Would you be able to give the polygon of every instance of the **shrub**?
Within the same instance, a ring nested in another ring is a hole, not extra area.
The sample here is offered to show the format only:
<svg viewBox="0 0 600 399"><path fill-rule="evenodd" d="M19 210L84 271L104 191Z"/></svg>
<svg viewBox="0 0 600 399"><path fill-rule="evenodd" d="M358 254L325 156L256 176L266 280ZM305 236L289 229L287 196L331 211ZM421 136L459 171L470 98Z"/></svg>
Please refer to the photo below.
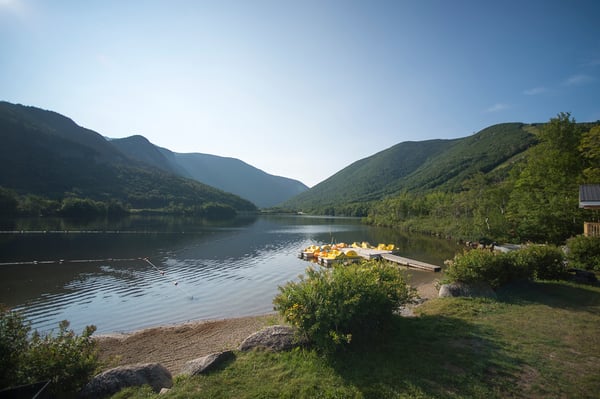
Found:
<svg viewBox="0 0 600 399"><path fill-rule="evenodd" d="M569 239L567 242L568 251L567 258L571 267L590 270L600 271L600 237L588 237L581 235Z"/></svg>
<svg viewBox="0 0 600 399"><path fill-rule="evenodd" d="M445 271L446 280L451 281L474 282L487 282L495 289L511 281L535 278L549 280L556 280L565 277L566 271L563 252L559 247L551 246L531 245L517 251L503 253L480 249L472 250L456 255L453 260L447 262L448 266Z"/></svg>
<svg viewBox="0 0 600 399"><path fill-rule="evenodd" d="M11 385L18 380L18 369L28 345L28 339L29 327L25 324L21 315L15 312L11 312L3 306L0 310L1 314L0 319L0 389Z"/></svg>
<svg viewBox="0 0 600 399"><path fill-rule="evenodd" d="M475 249L456 255L453 260L446 262L448 266L445 271L446 280L452 281L473 282L485 282L496 288L518 278L526 278L530 276L528 271L514 266L509 255L501 253L495 253L488 250L480 249Z"/></svg>
<svg viewBox="0 0 600 399"><path fill-rule="evenodd" d="M397 267L383 262L365 262L346 266L336 264L331 268L307 269L306 276L301 276L299 282L289 282L284 286L279 288L280 293L274 298L274 308L283 316L286 321L295 326L319 349L328 352L336 350L356 339L359 340L380 332L391 319L395 310L413 298L415 292L407 285L403 272Z"/></svg>
<svg viewBox="0 0 600 399"><path fill-rule="evenodd" d="M87 326L80 337L68 328L68 321L61 322L57 334L41 334L36 331L30 334L30 327L19 314L2 308L0 316L0 352L2 356L0 362L0 389L8 387L48 380L52 381L50 390L52 395L59 397L75 396L76 392L86 383L96 370L99 364L96 343L91 337L95 330L95 326Z"/></svg>
<svg viewBox="0 0 600 399"><path fill-rule="evenodd" d="M60 215L67 217L91 217L105 214L106 210L105 205L101 202L95 201L90 199L72 198L65 198L62 202L62 204L59 210Z"/></svg>
<svg viewBox="0 0 600 399"><path fill-rule="evenodd" d="M512 253L516 266L530 271L532 276L537 279L550 280L556 280L563 279L566 275L566 268L564 262L564 254L561 248L551 245L531 245Z"/></svg>

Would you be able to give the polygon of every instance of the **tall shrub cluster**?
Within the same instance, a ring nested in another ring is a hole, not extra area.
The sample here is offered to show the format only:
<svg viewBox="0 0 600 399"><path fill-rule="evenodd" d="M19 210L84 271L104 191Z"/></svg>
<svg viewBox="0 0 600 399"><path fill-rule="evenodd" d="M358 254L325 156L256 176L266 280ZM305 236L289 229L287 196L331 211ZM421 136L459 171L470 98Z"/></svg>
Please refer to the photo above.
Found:
<svg viewBox="0 0 600 399"><path fill-rule="evenodd" d="M589 270L592 270L600 272L600 237L588 237L580 235L580 236L573 237L567 240L568 253L567 258L571 267Z"/></svg>
<svg viewBox="0 0 600 399"><path fill-rule="evenodd" d="M447 262L448 266L445 271L446 279L450 281L475 282L486 282L495 289L512 281L523 279L532 279L557 280L565 277L566 269L563 252L559 247L548 245L549 246L531 245L517 251L503 253L480 249L472 250L456 255L453 260Z"/></svg>
<svg viewBox="0 0 600 399"><path fill-rule="evenodd" d="M51 380L50 391L55 397L74 397L76 392L88 381L98 367L99 363L96 344L91 336L95 330L95 326L87 326L81 335L75 334L69 327L68 321L61 322L57 333L40 334L36 331L31 332L31 328L19 313L4 308L0 310L0 389L44 381Z"/></svg>
<svg viewBox="0 0 600 399"><path fill-rule="evenodd" d="M301 276L299 281L290 282L279 288L280 293L274 298L274 308L283 316L286 321L295 326L318 348L326 352L334 351L355 340L366 339L383 330L392 317L395 310L412 299L414 293L407 284L403 272L396 267L382 262L364 262L347 266L341 265L319 269L308 268L305 276Z"/></svg>

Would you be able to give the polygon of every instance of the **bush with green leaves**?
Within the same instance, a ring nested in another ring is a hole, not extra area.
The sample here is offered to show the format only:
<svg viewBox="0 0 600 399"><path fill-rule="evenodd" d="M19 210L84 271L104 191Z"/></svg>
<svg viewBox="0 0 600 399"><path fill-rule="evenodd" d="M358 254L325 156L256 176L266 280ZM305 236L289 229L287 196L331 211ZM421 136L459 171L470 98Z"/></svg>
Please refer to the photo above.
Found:
<svg viewBox="0 0 600 399"><path fill-rule="evenodd" d="M445 280L452 281L459 281L468 283L473 282L485 282L494 288L500 287L510 281L522 278L529 278L531 273L527 268L515 266L510 256L506 254L493 252L489 250L479 249L474 249L455 256L453 260L447 262L447 267L445 270Z"/></svg>
<svg viewBox="0 0 600 399"><path fill-rule="evenodd" d="M330 268L307 268L305 276L300 276L299 281L290 282L279 288L280 293L274 298L274 307L286 321L295 326L319 349L325 352L332 352L355 340L366 339L384 330L386 325L392 318L395 311L414 297L414 290L408 286L403 272L396 266L383 262L372 261L348 265L337 264Z"/></svg>
<svg viewBox="0 0 600 399"><path fill-rule="evenodd" d="M564 263L564 256L562 250L555 246L531 245L517 251L503 253L480 249L470 250L455 256L453 260L447 262L448 266L445 271L446 281L478 282L485 282L496 288L512 281L534 278L548 280L557 280L565 277L566 269Z"/></svg>
<svg viewBox="0 0 600 399"><path fill-rule="evenodd" d="M0 313L0 389L15 386L49 380L51 381L50 392L56 397L74 397L79 390L90 378L99 366L99 361L96 343L91 337L96 328L88 325L80 336L69 329L69 321L61 322L57 333L40 334L36 331L31 332L31 328L20 314L3 308Z"/></svg>
<svg viewBox="0 0 600 399"><path fill-rule="evenodd" d="M600 237L590 237L582 235L570 238L567 242L568 251L567 258L570 267L596 271L600 272Z"/></svg>
<svg viewBox="0 0 600 399"><path fill-rule="evenodd" d="M0 389L17 384L14 383L20 380L19 375L19 369L24 359L28 346L28 338L29 328L25 323L22 316L18 313L10 311L4 307L0 307Z"/></svg>
<svg viewBox="0 0 600 399"><path fill-rule="evenodd" d="M512 257L515 267L530 271L532 277L536 279L545 280L558 280L566 278L566 267L564 261L564 253L561 248L553 245L529 245L517 251L506 254Z"/></svg>

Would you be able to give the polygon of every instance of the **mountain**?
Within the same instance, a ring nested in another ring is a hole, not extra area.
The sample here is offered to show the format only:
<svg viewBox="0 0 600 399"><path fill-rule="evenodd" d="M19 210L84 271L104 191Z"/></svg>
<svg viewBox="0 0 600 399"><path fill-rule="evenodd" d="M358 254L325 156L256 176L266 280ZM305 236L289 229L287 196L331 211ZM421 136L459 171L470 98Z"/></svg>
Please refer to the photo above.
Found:
<svg viewBox="0 0 600 399"><path fill-rule="evenodd" d="M4 167L0 169L0 186L14 190L20 194L32 194L54 199L76 196L100 200L119 200L135 208L162 208L172 206L196 207L211 203L218 203L230 206L237 210L256 210L254 204L237 196L184 177L178 176L156 165L138 161L126 155L96 132L79 126L70 119L57 113L33 107L0 102L0 158Z"/></svg>
<svg viewBox="0 0 600 399"><path fill-rule="evenodd" d="M168 154L170 151L157 147L144 137L140 135L136 135L125 138L115 139L109 139L110 143L116 147L124 154L131 158L168 173L172 173L182 177L191 178L187 171L179 166L174 158L172 153ZM210 185L209 183L204 183Z"/></svg>
<svg viewBox="0 0 600 399"><path fill-rule="evenodd" d="M174 153L175 161L194 179L248 199L262 208L275 206L309 189L308 187L299 181L283 177L271 175L244 162L237 159L197 153L190 153L184 154Z"/></svg>
<svg viewBox="0 0 600 399"><path fill-rule="evenodd" d="M309 212L321 212L326 208L373 201L404 191L419 192L436 189L451 191L459 190L463 182L477 173L504 173L497 168L524 151L537 141L529 126L521 123L506 123L489 127L469 137L449 140L432 140L417 142L403 142L373 155L355 162L309 190L285 202L282 206Z"/></svg>
<svg viewBox="0 0 600 399"><path fill-rule="evenodd" d="M121 152L132 158L164 171L187 177L249 200L261 208L265 208L275 206L308 189L304 184L296 180L278 176L271 175L238 159L199 153L176 153L164 148L155 146L142 136L132 136L124 139L111 139L111 143L115 145Z"/></svg>

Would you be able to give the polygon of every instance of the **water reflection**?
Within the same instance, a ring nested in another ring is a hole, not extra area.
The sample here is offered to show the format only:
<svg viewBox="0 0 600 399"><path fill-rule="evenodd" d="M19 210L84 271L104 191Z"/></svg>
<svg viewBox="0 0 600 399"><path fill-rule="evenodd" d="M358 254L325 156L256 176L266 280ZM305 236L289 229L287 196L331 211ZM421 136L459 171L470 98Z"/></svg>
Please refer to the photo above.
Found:
<svg viewBox="0 0 600 399"><path fill-rule="evenodd" d="M136 216L114 221L87 221L83 224L61 220L50 220L46 225L39 220L14 220L15 231L64 231L60 233L0 233L0 263L42 261L56 261L51 264L16 264L0 266L0 302L20 308L36 327L43 330L53 328L61 319L69 319L73 327L80 331L87 324L96 324L99 332L126 331L152 325L173 323L194 319L209 319L266 313L272 309L272 298L277 292L277 286L297 277L308 265L296 257L300 249L316 243L363 241L393 243L399 246L403 255L437 264L452 256L456 249L454 244L446 241L362 225L358 219L285 216L244 217L225 223L211 223L193 218L149 217ZM412 271L413 279L431 279L437 277L428 272Z"/></svg>

